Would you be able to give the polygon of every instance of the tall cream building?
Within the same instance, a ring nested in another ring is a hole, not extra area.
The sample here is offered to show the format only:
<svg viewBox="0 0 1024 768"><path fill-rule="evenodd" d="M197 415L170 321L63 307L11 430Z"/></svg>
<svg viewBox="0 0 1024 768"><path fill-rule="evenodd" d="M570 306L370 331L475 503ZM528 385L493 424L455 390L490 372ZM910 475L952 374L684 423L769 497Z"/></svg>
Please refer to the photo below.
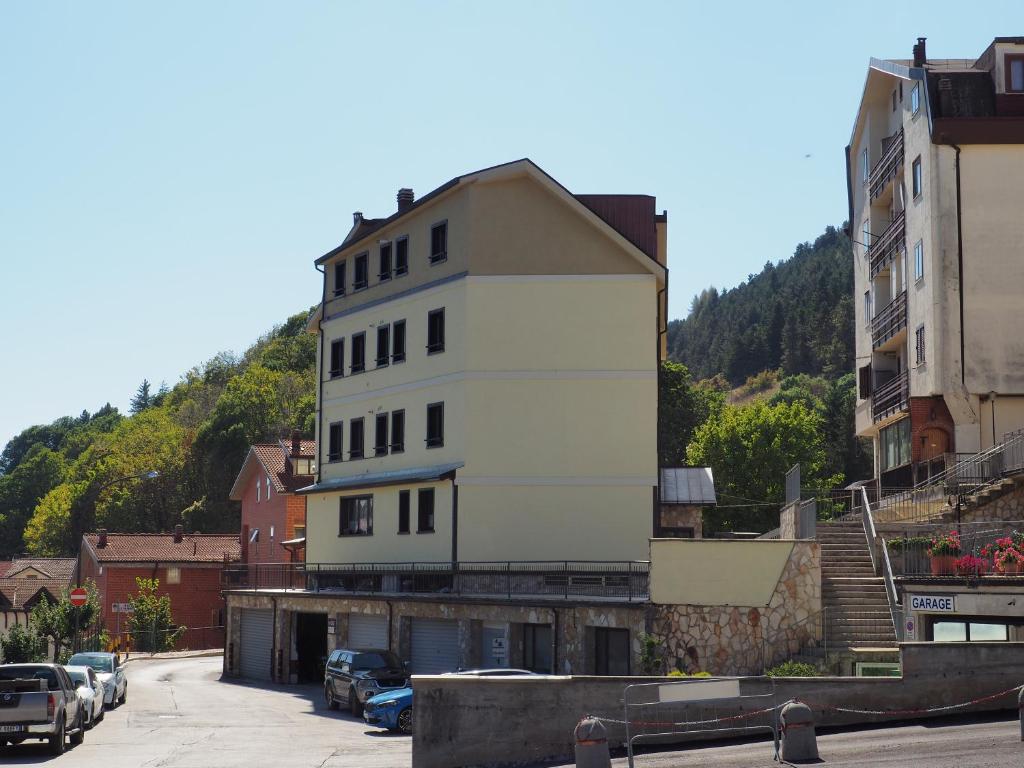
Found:
<svg viewBox="0 0 1024 768"><path fill-rule="evenodd" d="M887 487L904 487L927 476L928 466L947 452L975 452L1002 440L1004 433L1024 427L1024 339L1020 331L1024 294L1024 37L999 37L976 59L928 60L923 37L913 48L912 60L872 59L847 153L850 232L855 242L856 350L859 386L855 431L875 442L876 474Z"/></svg>
<svg viewBox="0 0 1024 768"><path fill-rule="evenodd" d="M397 211L384 219L366 219L359 212L343 243L316 261L324 276L323 302L310 324L320 337L317 436L319 455L316 483L307 490L307 561L311 563L570 560L646 560L653 530L657 482L657 371L664 347L666 272L666 216L655 214L655 198L641 195L575 195L526 159L457 177L417 200L409 189L399 190Z"/></svg>

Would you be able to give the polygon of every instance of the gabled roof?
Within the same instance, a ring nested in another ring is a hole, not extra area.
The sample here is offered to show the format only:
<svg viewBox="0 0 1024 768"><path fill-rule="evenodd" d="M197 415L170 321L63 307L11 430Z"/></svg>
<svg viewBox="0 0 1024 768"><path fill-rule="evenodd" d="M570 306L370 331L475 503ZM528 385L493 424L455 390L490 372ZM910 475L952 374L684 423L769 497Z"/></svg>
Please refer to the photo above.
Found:
<svg viewBox="0 0 1024 768"><path fill-rule="evenodd" d="M17 558L11 561L0 562L0 604L10 610L28 610L44 596L51 601L56 601L65 589L69 587L74 574L77 561L75 558Z"/></svg>
<svg viewBox="0 0 1024 768"><path fill-rule="evenodd" d="M87 534L82 538L90 553L98 563L158 562L165 563L222 563L226 557L231 561L241 560L241 548L238 536L226 534L185 534L180 542L174 542L174 533L149 534L108 533L105 547L98 547L99 534Z"/></svg>
<svg viewBox="0 0 1024 768"><path fill-rule="evenodd" d="M377 231L411 214L421 207L461 185L525 174L533 177L549 188L577 211L640 260L650 271L663 278L666 270L656 259L652 245L656 248L656 234L646 234L646 229L635 225L629 212L624 213L610 202L615 198L645 198L649 196L615 195L574 195L527 157L458 176L416 200L408 208L383 219L364 219L352 229L341 244L316 260L316 265L321 265L340 253L366 241ZM650 225L653 231L654 222L652 218ZM639 205L634 199L631 206ZM650 204L653 213L653 197Z"/></svg>
<svg viewBox="0 0 1024 768"><path fill-rule="evenodd" d="M259 469L270 478L274 491L280 494L293 492L299 488L308 485L312 482L313 475L292 475L287 472L286 459L291 449L283 440L276 443L259 443L252 446L238 474L229 494L231 500L240 501L253 474ZM316 459L316 444L314 440L301 440L299 458Z"/></svg>
<svg viewBox="0 0 1024 768"><path fill-rule="evenodd" d="M661 477L660 500L662 503L703 505L706 504L717 504L712 469L708 467L682 467L678 468L661 468Z"/></svg>

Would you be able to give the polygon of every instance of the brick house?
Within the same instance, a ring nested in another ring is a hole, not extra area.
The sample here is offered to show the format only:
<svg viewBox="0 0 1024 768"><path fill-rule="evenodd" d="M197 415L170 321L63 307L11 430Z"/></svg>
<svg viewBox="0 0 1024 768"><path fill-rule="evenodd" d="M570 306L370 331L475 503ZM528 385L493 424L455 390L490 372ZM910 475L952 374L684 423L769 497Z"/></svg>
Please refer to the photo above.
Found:
<svg viewBox="0 0 1024 768"><path fill-rule="evenodd" d="M252 446L229 494L230 499L241 503L241 529L240 534L242 561L248 563L275 563L305 561L306 497L294 493L297 489L314 484L315 440L303 440L296 431L288 444L283 440L273 443L260 443Z"/></svg>
<svg viewBox="0 0 1024 768"><path fill-rule="evenodd" d="M81 549L81 580L93 579L97 586L103 608L102 616L104 625L112 634L125 632L126 624L121 609L138 590L136 577L159 579L159 593L170 595L173 621L190 628L179 645L190 648L220 647L223 641L224 601L220 591L224 564L241 560L240 544L237 536L216 534L185 534L179 524L173 533L147 534L109 533L103 530L84 536Z"/></svg>

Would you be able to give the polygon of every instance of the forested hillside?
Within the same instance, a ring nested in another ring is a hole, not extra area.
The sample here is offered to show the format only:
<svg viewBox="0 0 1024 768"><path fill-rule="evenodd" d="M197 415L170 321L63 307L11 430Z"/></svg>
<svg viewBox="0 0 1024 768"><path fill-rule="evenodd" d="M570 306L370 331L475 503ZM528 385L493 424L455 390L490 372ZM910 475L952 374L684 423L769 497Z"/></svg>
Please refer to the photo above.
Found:
<svg viewBox="0 0 1024 768"><path fill-rule="evenodd" d="M305 333L306 312L295 315L260 339L240 357L225 352L188 371L173 388L162 387L154 394L145 380L133 397L130 415L122 415L108 404L91 413L61 418L50 424L30 427L11 440L0 455L0 558L26 552L50 556L75 554L80 533L100 527L129 532L163 532L180 522L189 530L208 532L237 531L238 506L226 498L251 443L281 438L295 427L312 436L315 405L315 336Z"/></svg>
<svg viewBox="0 0 1024 768"><path fill-rule="evenodd" d="M684 363L696 379L706 379L722 373L734 387L763 370L779 370L788 375L804 373L835 378L853 370L853 258L849 239L838 229L831 226L811 244L800 244L791 258L777 265L768 262L762 271L739 286L728 290L706 289L693 300L689 317L668 324L669 359Z"/></svg>

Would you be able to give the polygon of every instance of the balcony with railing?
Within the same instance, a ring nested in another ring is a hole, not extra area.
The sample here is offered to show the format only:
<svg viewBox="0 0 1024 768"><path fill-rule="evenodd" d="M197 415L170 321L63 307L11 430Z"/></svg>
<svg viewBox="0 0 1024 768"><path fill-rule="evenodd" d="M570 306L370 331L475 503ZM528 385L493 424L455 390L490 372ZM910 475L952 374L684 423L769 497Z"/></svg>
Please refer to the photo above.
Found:
<svg viewBox="0 0 1024 768"><path fill-rule="evenodd" d="M904 162L904 136L902 129L893 135L885 146L882 156L872 169L869 175L869 188L872 201L884 193L889 182L895 178Z"/></svg>
<svg viewBox="0 0 1024 768"><path fill-rule="evenodd" d="M508 600L525 599L588 599L639 602L647 601L649 593L649 561L502 561L496 562L311 563L263 563L241 564L223 569L222 585L225 590L280 590L332 594L412 596L446 599L465 597Z"/></svg>
<svg viewBox="0 0 1024 768"><path fill-rule="evenodd" d="M877 350L893 339L907 327L907 294L904 290L894 299L876 314L872 320L872 341L873 349Z"/></svg>
<svg viewBox="0 0 1024 768"><path fill-rule="evenodd" d="M908 410L909 404L909 379L908 372L904 371L885 383L879 386L872 392L871 399L872 418L875 423L881 421L892 415Z"/></svg>
<svg viewBox="0 0 1024 768"><path fill-rule="evenodd" d="M884 231L875 238L869 249L870 277L873 278L889 265L905 248L905 212L899 211Z"/></svg>

